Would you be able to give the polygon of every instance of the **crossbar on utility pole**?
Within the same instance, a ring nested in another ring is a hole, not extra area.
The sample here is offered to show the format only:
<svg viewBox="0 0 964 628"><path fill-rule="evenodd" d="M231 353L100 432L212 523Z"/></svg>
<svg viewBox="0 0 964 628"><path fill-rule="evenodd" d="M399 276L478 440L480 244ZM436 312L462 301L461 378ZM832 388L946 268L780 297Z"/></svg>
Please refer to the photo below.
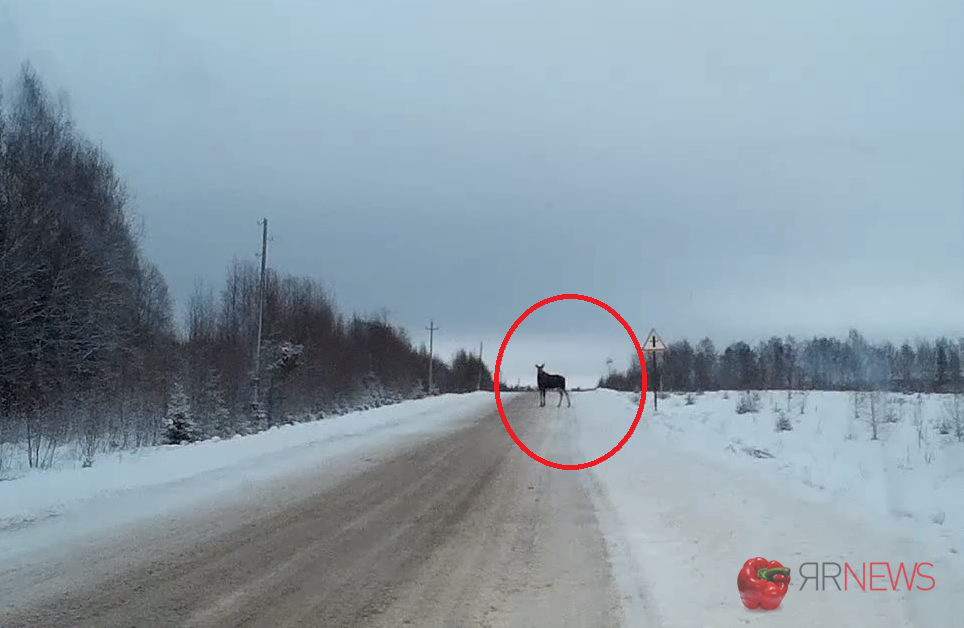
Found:
<svg viewBox="0 0 964 628"><path fill-rule="evenodd" d="M266 266L268 234L268 222L266 218L259 223L263 226L262 240L261 263L259 285L259 298L258 327L254 361L253 394L253 409L257 414L260 409L260 359L263 329L263 319L265 296Z"/></svg>
<svg viewBox="0 0 964 628"><path fill-rule="evenodd" d="M434 348L433 344L434 338L434 331L436 331L440 328L434 326L434 321L430 319L430 326L426 328L430 333L429 371L428 376L428 393L431 397L433 393L433 374Z"/></svg>

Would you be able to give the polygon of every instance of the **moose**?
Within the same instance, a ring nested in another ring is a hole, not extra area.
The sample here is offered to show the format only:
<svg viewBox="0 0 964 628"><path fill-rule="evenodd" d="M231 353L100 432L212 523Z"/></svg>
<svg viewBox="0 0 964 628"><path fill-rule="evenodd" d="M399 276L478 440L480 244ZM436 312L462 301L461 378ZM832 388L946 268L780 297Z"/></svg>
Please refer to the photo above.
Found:
<svg viewBox="0 0 964 628"><path fill-rule="evenodd" d="M544 364L540 365L535 365L537 369L537 381L540 397L540 407L546 406L546 392L549 390L556 390L560 393L559 403L556 407L561 407L563 396L565 396L567 403L567 407L571 407L571 401L566 386L565 376L547 373L544 370Z"/></svg>

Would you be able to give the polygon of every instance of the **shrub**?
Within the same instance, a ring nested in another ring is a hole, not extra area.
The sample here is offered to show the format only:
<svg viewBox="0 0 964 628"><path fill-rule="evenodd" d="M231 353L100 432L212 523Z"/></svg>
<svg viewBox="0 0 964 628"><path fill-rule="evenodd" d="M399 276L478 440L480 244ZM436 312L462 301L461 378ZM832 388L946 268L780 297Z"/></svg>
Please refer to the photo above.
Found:
<svg viewBox="0 0 964 628"><path fill-rule="evenodd" d="M741 394L737 404L736 410L737 414L758 413L760 409L760 395L755 392L754 393L746 392Z"/></svg>
<svg viewBox="0 0 964 628"><path fill-rule="evenodd" d="M792 431L793 429L793 425L786 412L781 409L777 412L778 416L776 423L775 428L777 432Z"/></svg>

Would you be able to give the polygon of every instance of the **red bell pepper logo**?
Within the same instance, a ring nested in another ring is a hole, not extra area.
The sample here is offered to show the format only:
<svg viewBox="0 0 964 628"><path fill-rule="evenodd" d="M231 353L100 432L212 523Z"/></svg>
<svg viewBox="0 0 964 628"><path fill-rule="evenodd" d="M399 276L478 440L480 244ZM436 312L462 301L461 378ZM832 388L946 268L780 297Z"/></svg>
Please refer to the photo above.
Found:
<svg viewBox="0 0 964 628"><path fill-rule="evenodd" d="M773 610L779 607L788 590L791 571L777 561L769 561L761 557L757 557L746 561L739 573L737 581L739 593L744 606L750 609L761 607L765 610Z"/></svg>

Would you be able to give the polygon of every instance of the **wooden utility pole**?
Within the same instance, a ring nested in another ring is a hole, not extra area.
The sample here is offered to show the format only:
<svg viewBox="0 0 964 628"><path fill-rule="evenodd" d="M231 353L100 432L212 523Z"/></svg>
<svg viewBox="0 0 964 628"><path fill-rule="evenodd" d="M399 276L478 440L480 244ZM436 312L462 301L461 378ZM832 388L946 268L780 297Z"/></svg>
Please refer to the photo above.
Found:
<svg viewBox="0 0 964 628"><path fill-rule="evenodd" d="M484 365L482 360L483 348L483 343L480 341L479 363L478 374L478 383L477 390L481 391L482 376Z"/></svg>
<svg viewBox="0 0 964 628"><path fill-rule="evenodd" d="M260 393L260 368L261 362L260 358L262 341L264 304L265 300L266 264L268 235L267 237L268 222L266 218L258 222L263 226L260 277L259 284L258 327L254 361L253 394L253 409L257 414L260 409L260 401L259 397Z"/></svg>
<svg viewBox="0 0 964 628"><path fill-rule="evenodd" d="M430 333L430 345L429 362L428 385L428 394L433 395L433 373L434 349L433 345L434 335L434 331L436 331L440 328L434 326L434 321L430 319L430 326L426 328Z"/></svg>

